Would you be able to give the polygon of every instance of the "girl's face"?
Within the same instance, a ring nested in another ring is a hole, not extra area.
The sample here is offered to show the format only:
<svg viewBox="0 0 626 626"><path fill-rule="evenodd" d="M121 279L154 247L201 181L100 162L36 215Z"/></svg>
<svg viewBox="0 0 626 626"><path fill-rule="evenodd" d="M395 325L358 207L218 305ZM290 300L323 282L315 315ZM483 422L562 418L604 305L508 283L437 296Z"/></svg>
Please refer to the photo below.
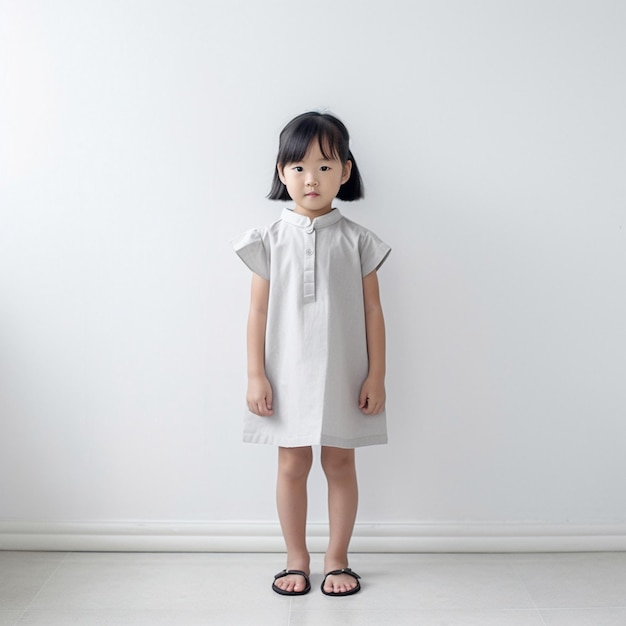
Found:
<svg viewBox="0 0 626 626"><path fill-rule="evenodd" d="M323 156L318 140L314 138L301 162L277 165L280 180L286 187L289 195L296 204L295 212L313 219L318 216L326 214L332 210L332 203L341 187L350 177L352 165L351 160L343 164L336 157L330 160Z"/></svg>

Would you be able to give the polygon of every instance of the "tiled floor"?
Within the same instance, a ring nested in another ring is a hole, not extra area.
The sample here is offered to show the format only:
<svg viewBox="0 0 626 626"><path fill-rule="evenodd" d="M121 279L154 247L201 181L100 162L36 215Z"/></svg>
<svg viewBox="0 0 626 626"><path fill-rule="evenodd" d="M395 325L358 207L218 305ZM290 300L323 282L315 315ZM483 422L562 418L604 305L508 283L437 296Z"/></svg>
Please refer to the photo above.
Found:
<svg viewBox="0 0 626 626"><path fill-rule="evenodd" d="M626 553L536 554L352 554L352 568L362 575L363 592L346 598L328 598L320 593L322 555L313 555L313 590L305 597L285 598L270 591L271 576L283 567L282 554L169 554L0 552L0 626L130 626L195 625L240 626L348 626L395 625L420 626L624 626L626 622Z"/></svg>

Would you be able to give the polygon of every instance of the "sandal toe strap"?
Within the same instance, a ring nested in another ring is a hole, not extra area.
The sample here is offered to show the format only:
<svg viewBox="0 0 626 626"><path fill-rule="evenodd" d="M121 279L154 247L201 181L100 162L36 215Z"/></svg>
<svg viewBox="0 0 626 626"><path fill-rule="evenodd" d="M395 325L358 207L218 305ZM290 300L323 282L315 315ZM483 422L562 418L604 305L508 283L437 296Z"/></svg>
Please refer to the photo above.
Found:
<svg viewBox="0 0 626 626"><path fill-rule="evenodd" d="M325 576L325 578L331 575L337 575L346 574L351 576L357 580L361 578L359 575L350 568L344 568L342 569L335 570L328 572Z"/></svg>
<svg viewBox="0 0 626 626"><path fill-rule="evenodd" d="M276 580L283 577L294 574L295 575L299 575L303 576L308 582L308 576L304 571L298 570L287 570L285 569L274 576L275 581Z"/></svg>

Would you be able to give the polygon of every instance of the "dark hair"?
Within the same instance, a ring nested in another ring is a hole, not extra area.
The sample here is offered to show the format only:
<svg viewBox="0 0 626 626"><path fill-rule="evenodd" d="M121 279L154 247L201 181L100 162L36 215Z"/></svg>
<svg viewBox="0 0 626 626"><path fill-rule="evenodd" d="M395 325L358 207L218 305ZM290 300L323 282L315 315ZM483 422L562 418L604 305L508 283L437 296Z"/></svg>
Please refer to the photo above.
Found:
<svg viewBox="0 0 626 626"><path fill-rule="evenodd" d="M350 178L340 188L336 198L346 201L358 200L364 196L363 183L356 162L349 148L349 134L346 127L339 119L328 113L308 112L296 117L287 124L281 132L279 140L279 147L276 163L276 167L283 167L288 164L302 161L313 139L318 139L323 156L328 159L339 159L344 166L347 161L352 161L352 166ZM275 167L273 182L268 198L274 200L291 200L286 188L280 179Z"/></svg>

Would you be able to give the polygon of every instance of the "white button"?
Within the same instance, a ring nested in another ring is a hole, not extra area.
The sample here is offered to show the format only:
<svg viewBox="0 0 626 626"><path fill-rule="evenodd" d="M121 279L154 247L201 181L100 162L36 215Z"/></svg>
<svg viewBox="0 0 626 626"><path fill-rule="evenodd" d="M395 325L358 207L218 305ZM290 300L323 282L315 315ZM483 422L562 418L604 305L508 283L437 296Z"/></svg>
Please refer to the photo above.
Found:
<svg viewBox="0 0 626 626"><path fill-rule="evenodd" d="M314 228L315 227L311 226L306 229L307 234L312 234L314 232Z"/></svg>
<svg viewBox="0 0 626 626"><path fill-rule="evenodd" d="M312 256L314 252L311 248L307 248L305 251L306 255L308 256Z"/></svg>

